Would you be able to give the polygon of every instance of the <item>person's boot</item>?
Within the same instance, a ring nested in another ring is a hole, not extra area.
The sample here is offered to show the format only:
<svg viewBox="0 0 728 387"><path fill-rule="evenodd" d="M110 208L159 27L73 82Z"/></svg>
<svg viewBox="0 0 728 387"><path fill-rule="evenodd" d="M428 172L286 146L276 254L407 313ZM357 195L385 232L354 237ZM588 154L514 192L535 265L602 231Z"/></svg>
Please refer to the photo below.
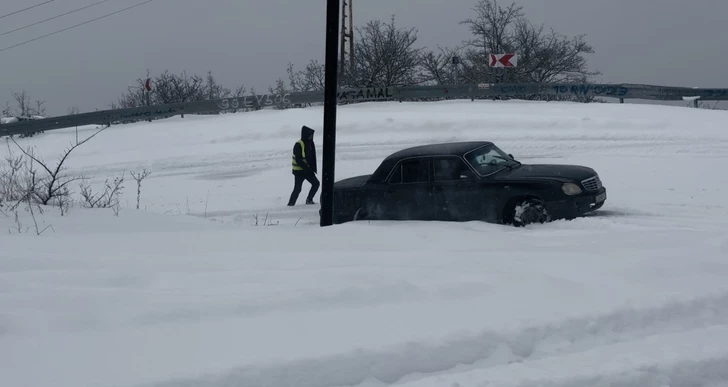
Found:
<svg viewBox="0 0 728 387"><path fill-rule="evenodd" d="M306 202L307 205L311 205L316 204L312 199L307 199Z"/></svg>

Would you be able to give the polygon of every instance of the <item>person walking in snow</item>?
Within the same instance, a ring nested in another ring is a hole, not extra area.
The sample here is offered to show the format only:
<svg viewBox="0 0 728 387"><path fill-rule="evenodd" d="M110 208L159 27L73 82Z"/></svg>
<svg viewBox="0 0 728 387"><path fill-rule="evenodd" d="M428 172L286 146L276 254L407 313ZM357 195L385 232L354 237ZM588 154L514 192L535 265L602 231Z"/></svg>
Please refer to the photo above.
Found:
<svg viewBox="0 0 728 387"><path fill-rule="evenodd" d="M301 130L301 138L294 144L292 160L292 172L294 176L294 188L289 200L288 206L294 206L302 189L303 180L305 180L312 184L306 200L306 204L315 204L313 200L314 196L319 189L320 183L316 176L317 172L316 153L315 145L313 140L315 131L309 127L304 125Z"/></svg>

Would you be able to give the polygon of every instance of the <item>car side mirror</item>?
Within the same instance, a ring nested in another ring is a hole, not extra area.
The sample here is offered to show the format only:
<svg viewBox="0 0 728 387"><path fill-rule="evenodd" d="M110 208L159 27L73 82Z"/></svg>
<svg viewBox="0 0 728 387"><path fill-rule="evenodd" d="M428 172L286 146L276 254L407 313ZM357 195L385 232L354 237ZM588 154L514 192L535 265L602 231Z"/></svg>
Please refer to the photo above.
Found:
<svg viewBox="0 0 728 387"><path fill-rule="evenodd" d="M513 159L515 160L514 156L513 155L509 153L508 156Z"/></svg>

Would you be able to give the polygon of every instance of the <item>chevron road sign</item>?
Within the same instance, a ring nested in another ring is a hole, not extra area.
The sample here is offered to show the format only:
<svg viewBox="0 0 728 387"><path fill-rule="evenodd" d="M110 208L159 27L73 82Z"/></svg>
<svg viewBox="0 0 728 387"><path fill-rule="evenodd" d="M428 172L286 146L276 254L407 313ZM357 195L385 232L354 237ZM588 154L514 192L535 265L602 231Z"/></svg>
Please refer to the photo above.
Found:
<svg viewBox="0 0 728 387"><path fill-rule="evenodd" d="M489 63L490 67L516 67L517 65L518 55L513 53L499 54L494 54L490 53L490 59Z"/></svg>

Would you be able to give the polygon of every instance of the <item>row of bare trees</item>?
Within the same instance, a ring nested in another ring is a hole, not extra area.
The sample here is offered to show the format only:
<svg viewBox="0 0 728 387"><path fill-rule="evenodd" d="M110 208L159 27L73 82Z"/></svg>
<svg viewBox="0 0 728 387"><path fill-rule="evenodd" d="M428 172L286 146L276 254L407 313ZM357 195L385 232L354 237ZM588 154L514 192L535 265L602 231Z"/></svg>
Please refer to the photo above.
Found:
<svg viewBox="0 0 728 387"><path fill-rule="evenodd" d="M588 82L601 73L589 69L585 55L595 52L585 40L585 36L566 37L542 25L534 24L526 18L523 8L514 2L506 6L500 5L497 0L478 0L471 18L464 19L461 24L467 26L472 36L460 45L453 47L439 47L435 50L417 46L417 29L397 27L394 17L387 23L376 20L356 29L353 63L345 63L343 77L339 82L342 87L378 87L424 85L455 83L496 83L505 81L504 72L495 70L488 65L488 53L519 53L518 68L508 70L507 81L516 83L525 82L543 83L556 82ZM324 64L313 60L302 70L296 72L290 64L288 70L289 86L292 91L322 90L324 85Z"/></svg>
<svg viewBox="0 0 728 387"><path fill-rule="evenodd" d="M24 90L17 92L11 92L12 97L14 104L12 107L10 102L6 102L0 111L0 117L24 117L43 116L46 114L45 101L37 100L32 100L28 93Z"/></svg>
<svg viewBox="0 0 728 387"><path fill-rule="evenodd" d="M339 83L340 87L393 87L463 83L531 82L536 83L563 82L588 82L601 73L589 69L585 55L595 52L582 35L568 38L542 25L536 25L527 19L522 7L514 2L502 7L497 0L476 0L472 17L462 20L461 24L467 26L472 36L456 47L439 47L435 50L417 46L418 29L398 27L394 16L387 22L373 20L355 29L355 50L352 62L344 64ZM122 108L236 97L257 93L242 86L232 90L219 84L210 71L205 76L171 73L166 71L159 75L140 78L110 107ZM325 71L324 64L317 60L312 60L301 70L296 70L290 62L287 69L287 82L282 78L277 79L266 92L273 94L283 94L291 92L320 91L324 89ZM518 68L508 70L507 79L504 79L504 73L488 66L488 54L516 52L519 56ZM151 92L145 89L145 79L151 79ZM291 106L275 105L281 109Z"/></svg>
<svg viewBox="0 0 728 387"><path fill-rule="evenodd" d="M137 78L134 86L129 87L127 91L119 97L117 102L112 104L110 108L131 108L162 104L189 102L214 99L241 97L246 94L246 88L243 84L232 90L219 84L211 72L207 73L205 77L195 74L189 75L185 72L175 74L165 71L153 78L147 70L147 78ZM147 91L145 84L149 78L151 91Z"/></svg>
<svg viewBox="0 0 728 387"><path fill-rule="evenodd" d="M226 87L217 82L211 71L204 77L195 74L189 75L185 72L174 74L166 71L152 78L147 70L146 78L138 78L132 86L118 98L117 102L111 104L110 109L140 107L154 105L197 101L213 99L242 97L248 92L244 85L239 86L233 90ZM46 115L45 101L31 99L27 92L25 90L18 92L11 92L13 103L7 101L0 111L0 117L25 119L40 118ZM77 114L81 111L74 106L65 111L68 115ZM145 83L148 77L151 81L151 92L146 92Z"/></svg>

